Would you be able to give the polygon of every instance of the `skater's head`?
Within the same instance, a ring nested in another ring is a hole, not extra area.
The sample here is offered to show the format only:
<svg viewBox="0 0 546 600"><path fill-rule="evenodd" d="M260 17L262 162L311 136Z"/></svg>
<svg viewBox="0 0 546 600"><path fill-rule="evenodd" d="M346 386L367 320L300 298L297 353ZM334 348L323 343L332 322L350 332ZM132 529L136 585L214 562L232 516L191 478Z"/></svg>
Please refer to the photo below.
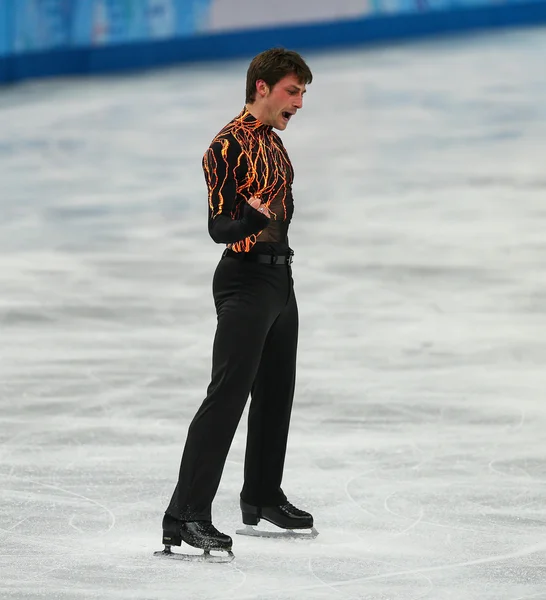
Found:
<svg viewBox="0 0 546 600"><path fill-rule="evenodd" d="M313 77L310 69L304 60L297 52L278 48L263 51L251 61L247 72L246 89L246 107L261 122L281 130L285 129L289 121L303 105L303 96L306 91L306 85L312 82Z"/></svg>

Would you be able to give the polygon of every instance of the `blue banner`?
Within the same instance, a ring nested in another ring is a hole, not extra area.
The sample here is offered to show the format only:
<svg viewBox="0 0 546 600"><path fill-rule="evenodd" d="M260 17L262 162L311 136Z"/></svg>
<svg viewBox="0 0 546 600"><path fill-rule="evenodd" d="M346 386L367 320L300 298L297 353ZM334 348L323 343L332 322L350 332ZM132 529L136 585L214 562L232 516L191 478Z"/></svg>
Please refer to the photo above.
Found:
<svg viewBox="0 0 546 600"><path fill-rule="evenodd" d="M202 29L212 0L88 0L80 3L77 20L79 24L75 36L78 44L91 46L121 44L142 41L150 41L190 36ZM84 24L88 24L87 31Z"/></svg>
<svg viewBox="0 0 546 600"><path fill-rule="evenodd" d="M274 0L0 0L0 56L45 53L52 50L90 49L146 42L151 45L162 40L187 40L198 35L268 27L270 22L276 27L320 21L333 27L345 20L369 20L380 17L394 18L406 14L418 13L424 17L428 14L472 7L497 7L524 4L530 0L366 0L359 9L353 0L275 0L275 16L270 9ZM538 5L546 0L536 0Z"/></svg>
<svg viewBox="0 0 546 600"><path fill-rule="evenodd" d="M205 29L209 10L213 0L0 0L0 55L24 53L71 47L85 47L106 46L190 36Z"/></svg>
<svg viewBox="0 0 546 600"><path fill-rule="evenodd" d="M128 43L145 40L147 27L146 18L146 0L89 0L81 10L91 10L88 20L89 28L87 32L88 38L85 45L107 45Z"/></svg>
<svg viewBox="0 0 546 600"><path fill-rule="evenodd" d="M0 0L0 56L6 55L11 48L10 38L11 38L10 32L11 26L11 19L8 15L9 9L7 0L4 1Z"/></svg>
<svg viewBox="0 0 546 600"><path fill-rule="evenodd" d="M11 52L20 53L31 51L38 51L69 46L71 41L70 37L72 10L74 4L73 0L16 0L11 2L12 36L12 43Z"/></svg>

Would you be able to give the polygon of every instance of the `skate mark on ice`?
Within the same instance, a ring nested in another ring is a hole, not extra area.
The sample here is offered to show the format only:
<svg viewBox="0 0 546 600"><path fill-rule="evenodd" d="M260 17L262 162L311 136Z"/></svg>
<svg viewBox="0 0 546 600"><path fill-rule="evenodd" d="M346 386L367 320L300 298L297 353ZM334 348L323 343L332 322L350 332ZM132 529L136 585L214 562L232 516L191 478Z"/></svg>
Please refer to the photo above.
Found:
<svg viewBox="0 0 546 600"><path fill-rule="evenodd" d="M73 522L77 515L76 514L72 514L68 521L69 526L76 530L78 532L82 534L86 533L85 532L74 524Z"/></svg>
<svg viewBox="0 0 546 600"><path fill-rule="evenodd" d="M434 567L427 567L408 570L404 570L367 577L357 579L352 582L364 583L363 582L406 575L432 573L454 569L493 563L512 560L511 559L525 557L546 550L546 542L525 547L520 550L510 553L456 563L447 564ZM338 585L342 586L347 584L344 582L340 582L331 585L337 586Z"/></svg>
<svg viewBox="0 0 546 600"><path fill-rule="evenodd" d="M50 484L39 482L31 479L15 476L10 477L12 478L25 483L29 483L39 487L43 487L57 491L86 501L100 508L108 514L110 522L108 528L104 531L97 533L98 536L104 535L110 531L114 526L116 522L116 518L113 512L108 507L97 501L80 494L65 489L61 487Z"/></svg>
<svg viewBox="0 0 546 600"><path fill-rule="evenodd" d="M411 441L410 446L412 447L419 453L422 455L420 462L413 466L408 469L415 471L419 471L425 463L429 463L434 461L434 455L430 452L428 453L418 447L417 443Z"/></svg>
<svg viewBox="0 0 546 600"><path fill-rule="evenodd" d="M309 557L308 562L308 569L311 574L316 580L320 582L321 586L319 587L325 587L330 589L336 593L341 595L346 596L342 591L336 589L329 584L323 580L317 575L313 569L312 564L313 557ZM352 600L352 597L347 597L351 600ZM300 589L302 588L297 588Z"/></svg>
<svg viewBox="0 0 546 600"><path fill-rule="evenodd" d="M370 511L362 506L351 494L349 490L349 487L351 483L367 475L376 471L378 469L374 468L360 474L350 478L345 484L344 488L347 498L352 502L363 512L372 518L376 518L377 514Z"/></svg>
<svg viewBox="0 0 546 600"><path fill-rule="evenodd" d="M325 581L317 574L313 568L313 557L310 557L308 563L310 572L320 583L320 585L308 585L292 586L288 591L294 595L290 597L298 597L298 593L303 592L307 592L326 588L331 590L337 594L341 594L346 600L358 600L362 596L347 595L350 593L336 588L360 583L364 579L371 579L369 578L353 578L329 583ZM431 579L427 576L420 572L407 572L399 571L404 574L409 574L415 577L426 581L427 585L427 589L416 596L406 596L404 600L419 600L428 596L435 587ZM257 596L253 595L233 596L226 597L224 600L256 600ZM283 596L288 590L277 588L273 590L268 590L271 598ZM389 567L396 566L400 566L390 562L373 559L370 562L386 565ZM324 559L326 557L319 557Z"/></svg>
<svg viewBox="0 0 546 600"><path fill-rule="evenodd" d="M3 531L8 532L12 531L13 530L20 525L27 521L29 517L25 517L25 518L21 520L7 529L3 529Z"/></svg>
<svg viewBox="0 0 546 600"><path fill-rule="evenodd" d="M313 557L309 557L309 569L313 576L321 582L322 582L324 586L339 594L341 594L350 600L354 599L359 600L359 596L347 596L342 590L336 589L338 586L351 584L360 580L358 579L347 579L329 584L317 575L312 566ZM414 575L418 578L424 579L427 583L427 589L422 593L417 596L408 596L405 600L419 600L429 595L434 588L434 585L431 579L422 573L417 573ZM393 566L401 568L400 565L390 562L373 559L371 562L386 565L389 567L393 567ZM296 588L300 591L304 589L306 590L317 589L317 586L303 586Z"/></svg>
<svg viewBox="0 0 546 600"><path fill-rule="evenodd" d="M47 548L54 548L61 549L63 552L53 555L56 558L60 556L70 555L74 555L73 550L67 550L67 546L56 543L45 539L41 539L40 537L30 533L18 533L18 538L27 538L32 540L32 545L44 546ZM35 557L36 553L29 555L17 554L18 558L29 557ZM0 532L6 533L8 538L11 531L1 528L0 528ZM0 556L7 557L13 557L13 554L0 554ZM84 556L84 553L79 553L79 555Z"/></svg>
<svg viewBox="0 0 546 600"><path fill-rule="evenodd" d="M408 529L411 529L419 523L426 525L448 529L470 532L474 534L479 534L480 530L477 528L464 527L459 525L447 524L422 519L422 515L420 515L416 521L410 525ZM486 525L489 527L499 527L503 529L520 532L521 534L521 529L514 527L481 519L474 517L473 520L477 523ZM388 500L400 492L394 492L385 499L384 506L386 511L394 516L407 520L411 520L413 518L399 513L391 509L388 505ZM404 532L400 532L395 535L400 535L406 531L405 529ZM534 500L531 504L536 502Z"/></svg>
<svg viewBox="0 0 546 600"><path fill-rule="evenodd" d="M523 409L521 409L521 415L518 423L514 426L507 426L504 432L513 432L522 429L526 419L526 411Z"/></svg>
<svg viewBox="0 0 546 600"><path fill-rule="evenodd" d="M397 536L403 535L407 533L419 525L422 520L424 515L424 511L421 506L419 510L419 515L416 520L404 529L394 534L395 538ZM388 507L387 503L390 496L384 500L384 506L387 512L392 512Z"/></svg>
<svg viewBox="0 0 546 600"><path fill-rule="evenodd" d="M38 573L34 576L33 576L26 580L27 583L31 581L35 582L40 579L46 575L50 574L52 572L60 570L65 569L67 568L68 562L66 564L58 565L42 572Z"/></svg>
<svg viewBox="0 0 546 600"><path fill-rule="evenodd" d="M540 502L542 506L542 501L538 500L533 500L531 501L526 503L518 506L518 509L528 508L528 507L539 504L539 502Z"/></svg>
<svg viewBox="0 0 546 600"><path fill-rule="evenodd" d="M394 534L398 536L412 529L421 523L426 525L430 525L445 528L466 531L473 533L477 533L476 529L466 528L454 525L446 525L429 521L423 520L424 511L421 506L419 516L405 529ZM397 512L393 510L389 507L389 500L400 493L395 491L385 498L384 505L385 510L390 514L398 518L411 521L413 518Z"/></svg>
<svg viewBox="0 0 546 600"><path fill-rule="evenodd" d="M546 542L539 544L529 546L515 552L491 557L432 567L427 567L408 570L402 570L365 577L341 581L328 584L328 587L335 589L335 588L377 580L386 579L408 575L416 575L421 576L427 580L429 584L429 588L425 593L410 600L418 600L430 594L434 586L431 579L424 574L431 573L440 572L448 570L512 560L512 559L526 556L546 550ZM308 591L319 588L318 586L299 586L292 591ZM535 598L540 594L536 594L529 596L524 596L515 600L526 600ZM242 596L236 600L250 600L255 598L255 596ZM384 561L374 560L374 562L393 565Z"/></svg>
<svg viewBox="0 0 546 600"><path fill-rule="evenodd" d="M375 518L379 517L377 513L373 513L369 510L363 507L351 494L349 490L349 487L351 483L373 472L377 472L376 468L372 469L353 477L346 482L345 487L345 492L347 497L362 511L371 517ZM384 506L387 511L395 516L398 516L408 521L408 517L397 514L389 509L387 505L387 500L398 492L395 492L387 497L384 502ZM416 522L409 526L407 530L410 530L418 524L422 520L423 514L420 514ZM395 535L400 535L406 531L406 530L402 531ZM420 462L417 466L424 463Z"/></svg>
<svg viewBox="0 0 546 600"><path fill-rule="evenodd" d="M488 463L488 469L492 472L502 476L503 477L508 477L514 474L512 473L507 473L497 469L495 465L510 459L511 454L509 450L505 458L500 457L494 458ZM522 429L526 416L526 412L522 408L519 423L514 427L507 427L502 433L517 431ZM518 465L516 465L515 469L528 478L533 481L537 481L537 478L533 477L530 473ZM494 446L497 450L501 444L500 442Z"/></svg>
<svg viewBox="0 0 546 600"><path fill-rule="evenodd" d="M506 461L506 458L495 458L488 463L488 469L492 472L502 476L504 478L513 476L513 473L508 473L501 471L493 466L497 463L500 463ZM519 466L514 467L522 474L530 480L533 481L540 481L535 478L527 471Z"/></svg>
<svg viewBox="0 0 546 600"><path fill-rule="evenodd" d="M229 568L233 571L239 572L242 576L241 581L236 584L232 587L224 590L220 596L215 596L215 598L226 598L225 594L231 594L240 588L245 584L247 580L247 576L245 572L234 564L235 561L231 561L230 563L226 563ZM213 568L216 568L217 565L213 565Z"/></svg>
<svg viewBox="0 0 546 600"><path fill-rule="evenodd" d="M424 521L421 514L417 520L412 523L407 529L410 530L418 524L428 525L442 528L469 532L474 534L478 534L478 529L446 524L425 520ZM393 516L406 520L410 520L413 518L399 513L388 507L388 500L399 492L394 492L385 499L384 506L386 511ZM406 530L395 533L396 536L400 535L406 531Z"/></svg>

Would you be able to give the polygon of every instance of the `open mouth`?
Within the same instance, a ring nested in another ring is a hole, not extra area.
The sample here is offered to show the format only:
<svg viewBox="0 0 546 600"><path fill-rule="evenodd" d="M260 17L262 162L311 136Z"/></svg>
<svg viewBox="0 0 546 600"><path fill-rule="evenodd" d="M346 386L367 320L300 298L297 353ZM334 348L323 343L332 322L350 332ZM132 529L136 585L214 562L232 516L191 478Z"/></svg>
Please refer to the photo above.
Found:
<svg viewBox="0 0 546 600"><path fill-rule="evenodd" d="M294 114L287 111L284 111L282 114L283 118L288 121L293 115Z"/></svg>

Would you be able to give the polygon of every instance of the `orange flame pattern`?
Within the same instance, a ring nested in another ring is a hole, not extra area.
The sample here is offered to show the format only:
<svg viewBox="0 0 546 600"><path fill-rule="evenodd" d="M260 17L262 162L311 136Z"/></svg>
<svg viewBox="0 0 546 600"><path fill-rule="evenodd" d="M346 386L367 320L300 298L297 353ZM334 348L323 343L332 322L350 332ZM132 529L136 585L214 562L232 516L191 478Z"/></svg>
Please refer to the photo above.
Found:
<svg viewBox="0 0 546 600"><path fill-rule="evenodd" d="M208 201L211 220L221 214L227 215L232 219L241 219L244 203L253 196L259 198L270 210L271 221L267 228L254 235L228 245L235 252L248 252L257 241L279 241L286 233L293 211L292 185L294 174L291 162L279 136L274 132L272 127L262 124L245 109L240 114L223 128L212 141L203 158L203 167L208 190Z"/></svg>

